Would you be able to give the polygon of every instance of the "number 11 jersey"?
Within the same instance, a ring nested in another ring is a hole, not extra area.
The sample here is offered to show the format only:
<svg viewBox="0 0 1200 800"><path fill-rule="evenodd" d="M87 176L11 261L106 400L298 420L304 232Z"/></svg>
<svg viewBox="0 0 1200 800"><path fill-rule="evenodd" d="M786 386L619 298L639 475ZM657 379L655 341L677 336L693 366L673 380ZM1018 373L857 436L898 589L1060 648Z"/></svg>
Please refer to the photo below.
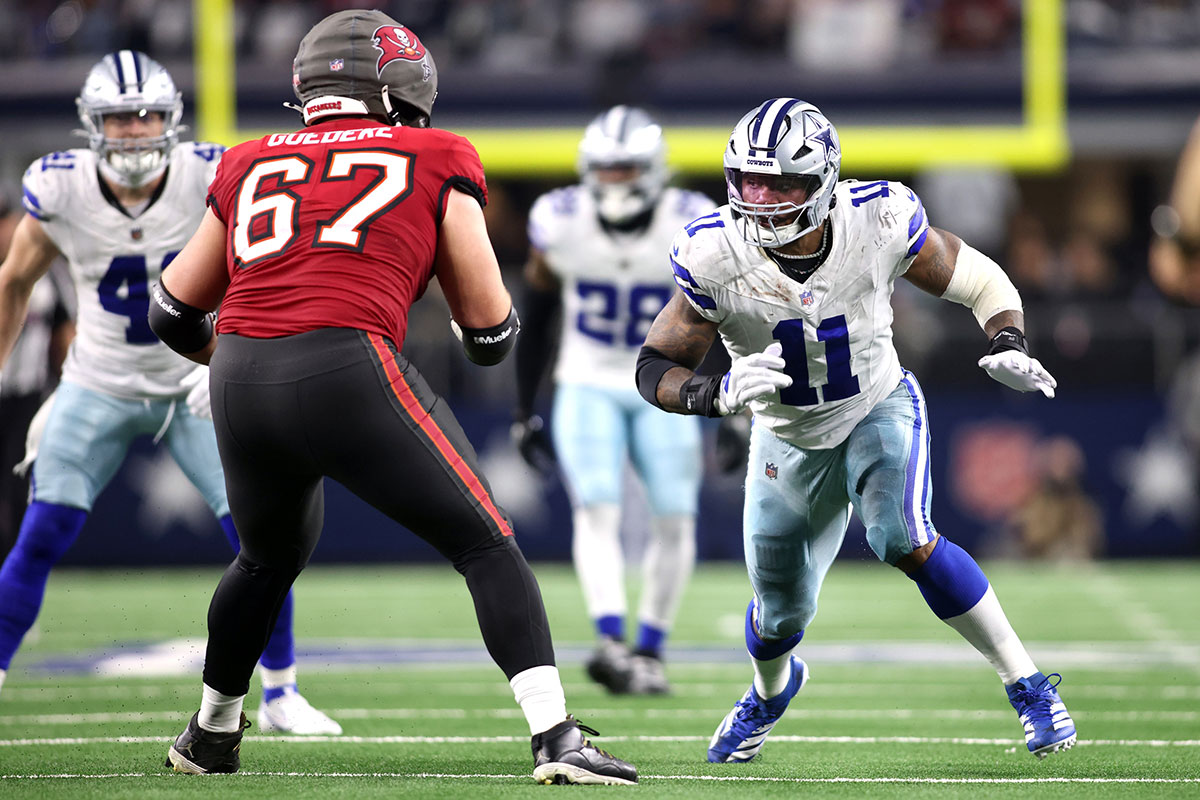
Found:
<svg viewBox="0 0 1200 800"><path fill-rule="evenodd" d="M821 266L802 283L784 274L764 250L743 241L728 205L689 224L676 235L672 248L672 267L677 285L702 316L714 323L733 358L759 352L778 340L793 385L750 404L757 424L766 426L776 437L805 449L826 449L838 446L862 418L897 386L903 374L892 339L893 316L890 300L896 278L908 269L927 236L928 224L920 199L903 184L884 181L870 182L840 181L827 222L831 227L830 250Z"/></svg>
<svg viewBox="0 0 1200 800"><path fill-rule="evenodd" d="M439 229L450 190L459 189L486 203L486 185L479 157L468 140L444 130L389 126L364 117L331 119L288 134L274 134L233 147L224 155L209 193L209 208L227 227L227 264L231 280L218 316L217 331L255 338L274 338L325 328L352 328L387 336L400 349L406 332L409 308L424 292L433 273Z"/></svg>

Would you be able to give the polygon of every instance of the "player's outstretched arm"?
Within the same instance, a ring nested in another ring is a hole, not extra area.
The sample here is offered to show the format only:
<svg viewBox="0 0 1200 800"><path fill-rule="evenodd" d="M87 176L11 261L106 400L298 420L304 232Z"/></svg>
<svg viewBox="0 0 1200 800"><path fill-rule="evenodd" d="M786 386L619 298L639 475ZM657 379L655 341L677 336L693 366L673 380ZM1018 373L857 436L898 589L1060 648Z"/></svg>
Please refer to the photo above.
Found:
<svg viewBox="0 0 1200 800"><path fill-rule="evenodd" d="M8 253L0 267L0 369L7 360L19 336L27 314L29 299L35 285L49 270L54 258L59 255L59 251L47 234L41 222L26 213L15 228Z"/></svg>
<svg viewBox="0 0 1200 800"><path fill-rule="evenodd" d="M554 356L558 342L557 328L554 324L559 312L561 283L551 268L544 253L536 247L531 246L524 270L526 289L521 307L522 338L515 355L516 364L517 400L511 434L519 452L526 462L543 473L552 472L557 460L549 434L540 416L534 413L535 398Z"/></svg>
<svg viewBox="0 0 1200 800"><path fill-rule="evenodd" d="M219 305L229 284L229 275L226 265L226 226L209 208L197 230L182 251L164 270L157 284L151 287L149 318L151 328L162 341L177 352L198 363L207 364L216 346L216 337L211 314Z"/></svg>
<svg viewBox="0 0 1200 800"><path fill-rule="evenodd" d="M1019 293L1006 274L996 263L949 232L931 227L925 242L904 277L924 291L969 307L990 340L988 353L977 363L995 380L1018 391L1039 391L1048 397L1053 397L1057 382L1042 366L1038 360L1030 357L1024 333L1024 318Z"/></svg>
<svg viewBox="0 0 1200 800"><path fill-rule="evenodd" d="M497 260L488 235L482 209L475 198L457 189L452 189L447 197L445 213L441 225L434 271L450 308L454 333L463 343L466 354L473 362L484 365L499 363L513 347L520 327L509 293L504 285Z"/></svg>

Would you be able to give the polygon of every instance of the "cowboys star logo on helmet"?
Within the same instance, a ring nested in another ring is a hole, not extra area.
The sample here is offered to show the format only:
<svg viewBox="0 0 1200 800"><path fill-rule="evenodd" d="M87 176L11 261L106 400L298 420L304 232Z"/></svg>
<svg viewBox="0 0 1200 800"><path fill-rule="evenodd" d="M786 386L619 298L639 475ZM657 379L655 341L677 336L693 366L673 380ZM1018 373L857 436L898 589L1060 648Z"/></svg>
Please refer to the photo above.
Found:
<svg viewBox="0 0 1200 800"><path fill-rule="evenodd" d="M386 25L376 29L372 36L373 45L381 51L377 64L377 73L381 78L383 69L390 63L399 59L410 61L419 61L425 57L425 49L415 34L403 27Z"/></svg>

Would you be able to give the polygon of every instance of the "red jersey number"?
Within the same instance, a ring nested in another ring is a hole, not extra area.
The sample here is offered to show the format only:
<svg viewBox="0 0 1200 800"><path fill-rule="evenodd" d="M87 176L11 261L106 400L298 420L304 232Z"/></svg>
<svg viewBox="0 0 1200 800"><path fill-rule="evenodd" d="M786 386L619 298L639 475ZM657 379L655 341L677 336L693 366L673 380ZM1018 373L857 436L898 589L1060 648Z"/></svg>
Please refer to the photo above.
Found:
<svg viewBox="0 0 1200 800"><path fill-rule="evenodd" d="M232 240L236 263L243 267L278 254L287 249L298 236L301 197L288 187L307 181L314 165L310 160L295 154L257 162L242 180L239 190ZM361 251L364 235L371 222L406 197L411 190L412 156L391 151L353 150L330 152L321 182L353 180L360 169L374 170L376 174L371 183L333 217L318 224L313 246ZM259 194L262 182L277 176L277 191ZM258 219L260 234L255 236L254 226Z"/></svg>

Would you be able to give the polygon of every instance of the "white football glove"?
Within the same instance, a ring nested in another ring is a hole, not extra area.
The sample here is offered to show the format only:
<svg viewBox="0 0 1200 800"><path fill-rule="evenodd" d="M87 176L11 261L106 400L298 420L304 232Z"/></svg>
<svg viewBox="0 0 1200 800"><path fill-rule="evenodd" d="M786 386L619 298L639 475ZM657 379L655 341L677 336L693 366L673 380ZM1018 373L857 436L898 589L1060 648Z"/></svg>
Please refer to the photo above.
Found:
<svg viewBox="0 0 1200 800"><path fill-rule="evenodd" d="M991 378L1015 390L1023 392L1039 391L1049 398L1054 398L1057 382L1043 367L1038 360L1018 350L1006 350L980 358L978 365L986 371Z"/></svg>
<svg viewBox="0 0 1200 800"><path fill-rule="evenodd" d="M792 385L793 379L782 372L786 365L785 360L781 357L782 345L775 341L763 351L734 359L730 369L722 379L720 389L716 399L717 409L722 415L729 415L744 408L752 401Z"/></svg>
<svg viewBox="0 0 1200 800"><path fill-rule="evenodd" d="M46 424L56 393L51 393L43 403L30 421L25 440L26 452L23 460L13 467L12 471L15 476L24 477L36 458Z"/></svg>
<svg viewBox="0 0 1200 800"><path fill-rule="evenodd" d="M205 419L212 420L211 402L209 391L209 367L201 364L181 380L181 386L189 389L186 398L187 407L193 415Z"/></svg>

